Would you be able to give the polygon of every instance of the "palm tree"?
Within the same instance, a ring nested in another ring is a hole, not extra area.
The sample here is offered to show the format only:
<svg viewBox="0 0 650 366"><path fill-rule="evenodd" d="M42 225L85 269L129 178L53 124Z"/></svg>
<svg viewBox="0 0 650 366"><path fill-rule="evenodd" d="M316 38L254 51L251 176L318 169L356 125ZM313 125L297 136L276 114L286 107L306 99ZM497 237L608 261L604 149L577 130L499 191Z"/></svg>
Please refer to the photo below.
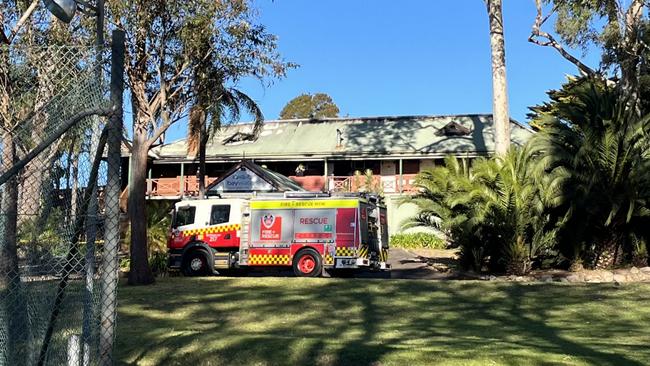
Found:
<svg viewBox="0 0 650 366"><path fill-rule="evenodd" d="M530 142L532 151L541 157L539 166L543 172L560 172L563 177L562 188L566 204L567 220L561 233L561 246L571 259L578 263L583 260L598 268L610 267L621 260L634 256L647 257L645 241L650 233L650 141L646 133L650 130L650 114L640 118L619 89L609 86L605 80L590 78L570 80L561 90L549 92L550 102L533 109L534 122L542 130Z"/></svg>
<svg viewBox="0 0 650 366"><path fill-rule="evenodd" d="M214 137L223 125L239 121L242 109L254 117L253 129L250 137L256 136L264 120L263 113L255 101L246 94L235 88L225 86L221 77L216 78L204 77L198 79L195 89L196 94L195 101L191 108L188 126L188 155L198 157L199 165L197 172L197 178L199 186L199 197L205 197L206 193L205 179L206 149L209 139ZM211 85L215 81L219 82Z"/></svg>
<svg viewBox="0 0 650 366"><path fill-rule="evenodd" d="M481 158L475 161L470 169L466 164L454 157L446 158L445 165L419 174L415 181L421 192L411 200L419 207L419 214L406 225L417 225L432 226L442 230L454 244L460 247L461 265L480 271L489 257L488 268L493 271L504 270L509 273L523 274L531 269L532 261L553 245L556 228L549 211L557 202L557 184L551 176L539 177L534 176L534 157L526 147L510 150L506 155L488 159ZM545 179L542 185L539 179Z"/></svg>

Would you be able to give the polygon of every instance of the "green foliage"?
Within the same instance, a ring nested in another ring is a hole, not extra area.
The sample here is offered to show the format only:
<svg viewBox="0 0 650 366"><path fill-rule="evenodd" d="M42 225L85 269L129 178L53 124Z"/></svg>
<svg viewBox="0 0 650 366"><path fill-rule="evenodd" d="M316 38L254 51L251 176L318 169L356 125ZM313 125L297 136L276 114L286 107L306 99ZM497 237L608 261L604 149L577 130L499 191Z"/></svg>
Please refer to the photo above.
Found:
<svg viewBox="0 0 650 366"><path fill-rule="evenodd" d="M354 178L353 176L354 183L352 188L355 187L357 191L362 192L373 193L380 196L383 196L383 187L380 180L376 179L371 169L366 169L364 173L358 170L354 172Z"/></svg>
<svg viewBox="0 0 650 366"><path fill-rule="evenodd" d="M421 191L407 201L418 205L418 214L406 223L406 227L427 226L442 230L450 240L451 244L460 248L460 262L464 267L479 271L485 268L491 271L511 271L516 273L525 272L531 268L533 261L537 260L550 249L557 231L548 212L555 204L555 183L547 178L534 177L534 163L528 148L511 149L507 156L488 159L481 158L474 161L471 170L466 162L452 156L445 158L445 165L420 173L416 178L416 185Z"/></svg>
<svg viewBox="0 0 650 366"><path fill-rule="evenodd" d="M282 110L280 114L280 119L320 118L329 118L338 117L339 109L330 96L323 93L317 93L313 94L302 94L288 102Z"/></svg>
<svg viewBox="0 0 650 366"><path fill-rule="evenodd" d="M624 2L615 0L544 0L543 2L551 8L552 13L545 16L538 14L538 22L555 21L554 29L560 40L571 49L580 49L584 55L596 49L601 51L601 61L598 69L593 67L589 70L595 75L606 77L615 75L620 86L633 98L640 102L638 106L643 113L650 112L650 69L648 65L650 50L646 45L650 42L650 20L648 16L650 9L648 2L637 0ZM567 53L566 47L561 54L571 62L577 65L585 72L585 66ZM553 42L547 42L549 36L543 36L540 44L553 46Z"/></svg>
<svg viewBox="0 0 650 366"><path fill-rule="evenodd" d="M539 155L540 168L544 173L558 176L566 213L565 222L560 233L560 248L568 258L585 261L589 264L599 266L612 266L616 255L633 236L646 239L650 233L650 163L648 131L650 130L650 115L638 117L630 99L624 96L620 89L610 87L600 79L583 78L570 81L561 90L549 92L551 102L533 109L534 120L541 130L530 142L532 153Z"/></svg>
<svg viewBox="0 0 650 366"><path fill-rule="evenodd" d="M55 208L50 211L45 220L39 217L25 221L18 229L18 241L20 245L30 256L37 257L45 255L63 256L67 254L69 248L65 233L61 229L61 223L67 219L63 213L62 208Z"/></svg>
<svg viewBox="0 0 650 366"><path fill-rule="evenodd" d="M465 162L452 157L447 158L444 166L420 173L415 181L421 192L408 200L418 206L419 212L406 226L430 226L442 230L454 245L460 247L460 263L467 268L522 274L537 266L548 264L557 265L569 259L574 269L585 265L602 268L625 262L641 265L648 262L647 239L650 235L650 143L647 133L650 129L650 114L639 118L632 99L619 89L610 87L603 79L581 78L572 80L560 90L549 92L550 102L533 108L533 124L539 131L524 147L513 149L504 157L476 159L470 169Z"/></svg>
<svg viewBox="0 0 650 366"><path fill-rule="evenodd" d="M408 249L426 248L431 249L443 249L447 246L445 240L434 234L430 233L403 233L401 234L390 235L390 243L391 247L396 247Z"/></svg>
<svg viewBox="0 0 650 366"><path fill-rule="evenodd" d="M147 242L149 258L149 263L154 273L163 273L167 271L167 243L169 232L171 225L171 218L170 211L174 204L167 201L148 200L146 208L147 216ZM129 258L123 258L120 263L121 268L128 270L130 263ZM129 229L125 242L130 244L131 240Z"/></svg>

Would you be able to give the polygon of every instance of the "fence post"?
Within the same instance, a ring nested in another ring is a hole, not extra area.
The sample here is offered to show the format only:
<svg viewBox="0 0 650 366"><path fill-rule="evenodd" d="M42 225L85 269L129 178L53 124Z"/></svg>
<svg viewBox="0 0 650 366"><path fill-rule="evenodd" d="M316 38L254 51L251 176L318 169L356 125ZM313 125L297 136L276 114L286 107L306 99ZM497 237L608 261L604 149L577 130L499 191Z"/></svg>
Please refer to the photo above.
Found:
<svg viewBox="0 0 650 366"><path fill-rule="evenodd" d="M67 366L80 366L80 338L78 334L73 334L68 338L67 347Z"/></svg>
<svg viewBox="0 0 650 366"><path fill-rule="evenodd" d="M114 110L108 124L108 154L107 158L108 168L107 184L105 197L105 242L103 254L102 285L100 305L99 365L112 365L112 354L115 332L117 277L118 265L117 256L119 241L119 207L120 185L120 145L123 121L123 105L125 45L125 32L119 29L112 32L111 58L111 100Z"/></svg>

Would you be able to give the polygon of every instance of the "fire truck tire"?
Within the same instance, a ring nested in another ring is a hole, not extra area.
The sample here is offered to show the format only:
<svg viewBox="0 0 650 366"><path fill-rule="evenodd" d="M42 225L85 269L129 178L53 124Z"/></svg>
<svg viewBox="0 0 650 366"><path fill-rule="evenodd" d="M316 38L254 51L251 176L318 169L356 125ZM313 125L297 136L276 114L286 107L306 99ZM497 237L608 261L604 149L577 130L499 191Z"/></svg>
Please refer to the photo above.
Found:
<svg viewBox="0 0 650 366"><path fill-rule="evenodd" d="M184 276L204 276L209 274L208 259L209 255L205 251L200 249L196 249L187 254L183 262L182 269Z"/></svg>
<svg viewBox="0 0 650 366"><path fill-rule="evenodd" d="M321 255L315 250L310 248L306 248L301 250L294 256L293 261L293 269L296 276L301 277L318 277L322 275L323 268L322 259Z"/></svg>

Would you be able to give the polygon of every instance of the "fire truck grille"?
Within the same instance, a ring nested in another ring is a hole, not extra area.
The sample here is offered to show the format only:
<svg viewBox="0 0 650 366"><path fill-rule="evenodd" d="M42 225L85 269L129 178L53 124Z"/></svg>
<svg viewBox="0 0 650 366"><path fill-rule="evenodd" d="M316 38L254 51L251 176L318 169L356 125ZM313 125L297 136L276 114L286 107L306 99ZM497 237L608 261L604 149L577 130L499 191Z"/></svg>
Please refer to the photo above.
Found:
<svg viewBox="0 0 650 366"><path fill-rule="evenodd" d="M336 256L356 256L356 248L354 247L337 247L336 250Z"/></svg>
<svg viewBox="0 0 650 366"><path fill-rule="evenodd" d="M205 234L209 234L223 232L233 231L242 229L240 224L233 224L231 225L226 225L211 227L196 229L187 230L182 232L182 235L187 236Z"/></svg>
<svg viewBox="0 0 650 366"><path fill-rule="evenodd" d="M260 255L250 255L249 260L249 265L291 265L291 259L290 255L268 254L262 254Z"/></svg>

